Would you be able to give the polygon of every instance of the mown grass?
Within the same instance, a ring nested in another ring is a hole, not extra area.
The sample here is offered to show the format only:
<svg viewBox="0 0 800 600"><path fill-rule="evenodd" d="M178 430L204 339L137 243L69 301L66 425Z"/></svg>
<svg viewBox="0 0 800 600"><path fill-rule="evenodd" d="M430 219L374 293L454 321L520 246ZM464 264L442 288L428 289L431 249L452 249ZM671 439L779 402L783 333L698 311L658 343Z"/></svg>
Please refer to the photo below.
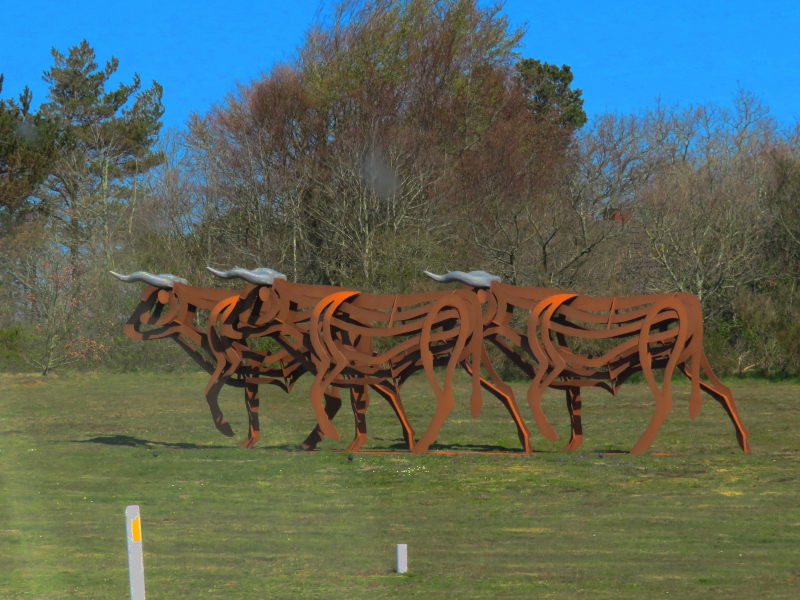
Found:
<svg viewBox="0 0 800 600"><path fill-rule="evenodd" d="M504 410L487 396L482 414L472 421L467 409L468 381L460 380L459 405L442 430L438 450L493 450L507 454L411 455L400 453L342 453L352 428L346 407L335 420L344 439L324 441L314 454L294 450L314 424L302 385L291 397L271 388L262 388L263 441L253 450L242 450L214 430L202 395L204 374L141 374L0 377L0 599L128 598L123 510L131 502L141 505L148 597L161 600L191 598L617 598L795 598L800 587L800 499L798 438L800 386L791 382L731 381L744 420L752 435L752 455L742 455L723 409L707 398L697 420L687 418L687 387L678 387L674 409L651 451L663 454L626 454L649 420L653 404L645 385L632 385L615 398L594 390L584 396L585 445L572 454L534 433L535 454L520 455L514 429ZM371 450L401 449L400 429L388 406L374 394L368 415ZM420 378L404 387L404 402L420 435L433 408L426 383ZM224 393L222 406L242 437L245 431L243 401L235 389ZM550 394L544 408L565 437L569 421L560 395ZM395 543L409 544L410 575L393 574Z"/></svg>

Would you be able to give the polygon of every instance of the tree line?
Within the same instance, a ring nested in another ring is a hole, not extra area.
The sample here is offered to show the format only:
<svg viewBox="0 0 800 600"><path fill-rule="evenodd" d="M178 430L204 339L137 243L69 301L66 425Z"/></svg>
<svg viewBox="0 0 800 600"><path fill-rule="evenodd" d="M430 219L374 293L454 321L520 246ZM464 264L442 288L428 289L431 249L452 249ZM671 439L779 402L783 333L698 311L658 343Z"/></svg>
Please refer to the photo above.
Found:
<svg viewBox="0 0 800 600"><path fill-rule="evenodd" d="M705 309L707 343L715 365L730 373L797 374L800 370L800 203L800 128L778 124L752 94L741 91L728 106L654 106L635 114L585 117L582 91L573 87L571 70L517 54L522 31L512 29L497 7L482 7L474 0L364 0L345 3L309 32L295 59L240 87L207 113L192 116L183 133L161 133L161 85L143 86L139 77L109 89L117 59L100 66L86 40L63 53L54 49L47 100L33 111L30 91L0 102L0 368L48 371L74 363L124 368L180 366L182 358L165 344L142 348L122 336L122 325L140 292L109 278L108 270L172 272L200 285L215 285L204 266L269 266L300 282L337 284L377 292L402 292L432 287L421 270L486 269L510 283L572 289L601 296L681 290L698 295Z"/></svg>

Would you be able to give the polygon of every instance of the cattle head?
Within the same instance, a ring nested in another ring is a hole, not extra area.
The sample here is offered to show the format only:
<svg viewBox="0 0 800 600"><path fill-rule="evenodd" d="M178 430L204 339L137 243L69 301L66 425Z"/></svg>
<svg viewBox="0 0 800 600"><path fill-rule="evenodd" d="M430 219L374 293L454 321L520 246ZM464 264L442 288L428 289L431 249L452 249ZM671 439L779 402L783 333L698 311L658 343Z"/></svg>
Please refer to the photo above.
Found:
<svg viewBox="0 0 800 600"><path fill-rule="evenodd" d="M134 339L156 339L165 337L179 332L181 325L179 318L181 312L186 312L186 303L180 303L176 289L188 284L187 280L169 273L156 275L143 271L137 271L128 275L124 275L111 271L112 275L122 281L129 283L143 283L147 284L133 313L126 324L125 329L125 334Z"/></svg>
<svg viewBox="0 0 800 600"><path fill-rule="evenodd" d="M273 322L282 309L288 308L288 300L284 294L283 300L276 289L286 283L286 276L278 271L264 267L253 269L246 269L237 267L224 271L206 267L215 276L225 279L240 278L249 284L240 293L240 298L234 307L227 311L223 317L224 322L219 324L223 334L232 338L244 337L255 334Z"/></svg>

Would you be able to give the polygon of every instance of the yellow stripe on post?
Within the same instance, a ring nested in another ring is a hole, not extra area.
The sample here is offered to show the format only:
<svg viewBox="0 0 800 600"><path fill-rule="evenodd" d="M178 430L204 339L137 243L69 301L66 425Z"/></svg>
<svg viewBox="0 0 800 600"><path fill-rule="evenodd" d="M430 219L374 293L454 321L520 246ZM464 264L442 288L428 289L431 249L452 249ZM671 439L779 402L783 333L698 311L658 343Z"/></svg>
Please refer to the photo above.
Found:
<svg viewBox="0 0 800 600"><path fill-rule="evenodd" d="M129 573L131 600L145 600L145 590L141 522L140 511L138 505L128 505L125 510Z"/></svg>
<svg viewBox="0 0 800 600"><path fill-rule="evenodd" d="M136 518L132 520L131 527L131 537L132 541L136 542L140 542L142 540L141 531L141 521L140 517L136 517Z"/></svg>

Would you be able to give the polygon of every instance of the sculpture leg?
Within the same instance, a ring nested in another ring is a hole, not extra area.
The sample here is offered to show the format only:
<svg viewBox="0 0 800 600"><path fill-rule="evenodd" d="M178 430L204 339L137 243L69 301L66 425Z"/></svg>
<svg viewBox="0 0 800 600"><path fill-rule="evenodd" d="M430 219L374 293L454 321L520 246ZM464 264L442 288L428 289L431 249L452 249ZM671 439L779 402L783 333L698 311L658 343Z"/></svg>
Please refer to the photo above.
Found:
<svg viewBox="0 0 800 600"><path fill-rule="evenodd" d="M738 443L743 452L750 453L749 435L744 426L734 401L732 391L720 381L712 371L705 353L703 353L702 361L703 369L712 383L710 384L700 380L700 387L713 398L719 402L725 410L732 422L735 428ZM682 370L688 377L691 377L684 365L680 365Z"/></svg>
<svg viewBox="0 0 800 600"><path fill-rule="evenodd" d="M691 362L691 368L687 370L684 366L680 367L686 376L689 377L691 384L691 390L689 400L689 410L690 418L693 419L698 415L702 404L700 374L702 359L704 352L702 344L703 336L703 323L702 308L698 299L694 297L686 301L686 309L689 313L689 319L692 326L692 338L688 348Z"/></svg>
<svg viewBox="0 0 800 600"><path fill-rule="evenodd" d="M342 368L338 368L331 374L326 376L324 373L318 373L314 381L311 386L309 393L310 402L315 412L318 425L322 433L326 436L336 440L340 439L339 433L331 421L330 417L324 407L323 400L326 397L325 392L336 378Z"/></svg>
<svg viewBox="0 0 800 600"><path fill-rule="evenodd" d="M445 369L444 386L440 387L434 371L432 359L425 365L428 378L436 397L437 405L433 418L426 431L417 442L413 449L414 453L426 453L430 445L435 442L443 423L452 411L455 403L453 392L453 379L458 353L454 353ZM423 350L423 357L425 352L431 353L426 346Z"/></svg>
<svg viewBox="0 0 800 600"><path fill-rule="evenodd" d="M527 397L530 406L538 429L545 437L553 441L558 440L558 434L552 426L543 411L541 405L544 393L550 385L563 371L566 364L556 348L549 339L549 334L545 331L543 338L543 345L551 351L547 354L540 356L541 361L536 370L535 376L529 387ZM547 318L549 319L552 311L548 311Z"/></svg>
<svg viewBox="0 0 800 600"><path fill-rule="evenodd" d="M230 340L219 336L213 325L223 314L228 316L238 301L238 297L232 297L219 302L211 311L209 316L208 341L208 348L216 360L215 368L206 387L206 399L210 409L215 426L224 435L231 437L234 433L230 425L224 417L218 403L218 395L220 390L229 377L234 374L241 363L241 355L232 349Z"/></svg>
<svg viewBox="0 0 800 600"><path fill-rule="evenodd" d="M243 448L252 448L260 438L259 415L259 402L258 385L253 383L246 383L245 392L245 400L248 417L249 429L247 438L239 446Z"/></svg>
<svg viewBox="0 0 800 600"><path fill-rule="evenodd" d="M437 405L433 418L427 429L414 447L413 453L425 453L437 437L444 422L454 407L453 383L455 371L466 345L470 331L469 318L469 308L465 301L456 296L451 296L441 302L426 316L420 335L420 358L430 385L436 397ZM432 336L433 328L438 325L437 318L446 306L451 306L458 311L462 326L453 346L450 357L444 371L444 385L440 387L434 367L434 359L432 351Z"/></svg>
<svg viewBox="0 0 800 600"><path fill-rule="evenodd" d="M522 448L524 453L532 453L532 448L530 438L530 433L522 418L511 387L501 381L493 369L489 368L491 374L494 382L482 377L480 379L481 386L497 398L507 410L514 421ZM462 362L463 367L471 376L472 372L470 365L466 362ZM488 357L484 357L484 362L487 366L491 366L488 362Z"/></svg>
<svg viewBox="0 0 800 600"><path fill-rule="evenodd" d="M337 347L337 340L333 330L332 319L335 312L341 304L359 292L347 291L332 294L319 302L312 312L310 324L310 340L315 357L313 358L315 377L309 392L309 399L316 416L319 427L326 436L336 440L340 439L339 433L324 410L323 401L325 390L333 383L348 364L346 359Z"/></svg>
<svg viewBox="0 0 800 600"><path fill-rule="evenodd" d="M366 413L369 403L369 396L367 390L364 386L359 386L350 389L351 401L355 423L355 435L353 439L346 448L346 451L356 452L361 448L368 438L366 423Z"/></svg>
<svg viewBox="0 0 800 600"><path fill-rule="evenodd" d="M413 452L421 454L426 453L430 445L435 442L437 437L444 422L454 407L454 399L452 394L440 393L437 396L437 407L433 418L428 428L413 448Z"/></svg>
<svg viewBox="0 0 800 600"><path fill-rule="evenodd" d="M554 344L551 338L551 332L552 320L559 307L575 298L576 294L557 294L540 301L532 311L527 326L528 344L538 364L536 369L534 378L529 387L527 397L538 428L545 437L554 441L558 439L558 434L547 419L541 407L542 397L545 391L550 385L564 370L566 363L561 353L561 349ZM566 347L566 342L563 336L558 334L559 343L562 347Z"/></svg>
<svg viewBox="0 0 800 600"><path fill-rule="evenodd" d="M431 387L435 394L437 404L435 412L430 424L423 435L417 442L414 447L413 452L421 454L426 453L429 447L436 439L444 422L453 409L455 403L452 391L452 375L454 365L452 363L447 365L445 376L445 384L443 388L440 388L433 368L426 368L426 373L428 377Z"/></svg>
<svg viewBox="0 0 800 600"><path fill-rule="evenodd" d="M530 384L527 395L527 399L532 411L537 427L544 437L554 441L558 440L558 434L549 422L541 407L542 396L546 388L541 385L540 380L545 378L543 374L540 378L537 372L537 378Z"/></svg>
<svg viewBox="0 0 800 600"><path fill-rule="evenodd" d="M403 436L409 451L413 451L415 444L415 434L412 427L409 422L404 408L399 395L395 389L387 385L373 385L373 388L385 398L394 411L400 421L402 429Z"/></svg>
<svg viewBox="0 0 800 600"><path fill-rule="evenodd" d="M566 450L574 451L583 443L584 439L582 428L581 413L582 404L580 387L570 387L566 389L566 402L570 417L571 429L571 435L570 440L565 447Z"/></svg>
<svg viewBox="0 0 800 600"><path fill-rule="evenodd" d="M224 381L220 380L216 377L212 377L207 386L205 392L207 403L208 403L215 426L222 434L228 437L231 437L235 434L230 425L225 418L218 404L218 397L220 389L224 386Z"/></svg>
<svg viewBox="0 0 800 600"><path fill-rule="evenodd" d="M643 366L642 371L654 397L656 406L652 418L645 431L632 448L630 454L640 454L650 446L654 441L659 430L672 408L672 398L666 394L662 393L657 384L650 364L649 356L648 354L647 364Z"/></svg>
<svg viewBox="0 0 800 600"><path fill-rule="evenodd" d="M686 342L688 338L687 319L684 307L679 305L675 306L660 303L651 308L642 325L638 343L638 351L642 372L653 394L656 404L653 416L647 428L631 449L631 454L639 454L651 445L672 407L671 380L680 355L684 351ZM678 324L676 340L664 370L663 387L660 391L652 370L653 356L649 348L650 330L655 317L666 309L673 309L678 315Z"/></svg>
<svg viewBox="0 0 800 600"><path fill-rule="evenodd" d="M325 402L324 410L330 420L332 420L340 408L342 403L339 389L332 386L324 396ZM325 437L319 425L316 425L301 445L302 450L314 450L319 442Z"/></svg>

